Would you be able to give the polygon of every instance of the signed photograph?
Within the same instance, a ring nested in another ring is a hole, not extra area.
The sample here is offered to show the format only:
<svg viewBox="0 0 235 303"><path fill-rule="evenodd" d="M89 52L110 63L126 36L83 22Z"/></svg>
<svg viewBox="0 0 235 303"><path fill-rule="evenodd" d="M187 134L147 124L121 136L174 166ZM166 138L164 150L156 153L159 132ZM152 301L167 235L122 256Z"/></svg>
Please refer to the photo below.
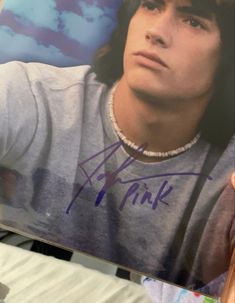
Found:
<svg viewBox="0 0 235 303"><path fill-rule="evenodd" d="M235 170L234 97L234 0L87 0L9 1L0 1L2 8L0 15L0 219L0 226L48 243L74 251L79 251L116 264L120 267L215 297L220 296L228 271L235 243L235 198L231 178Z"/></svg>

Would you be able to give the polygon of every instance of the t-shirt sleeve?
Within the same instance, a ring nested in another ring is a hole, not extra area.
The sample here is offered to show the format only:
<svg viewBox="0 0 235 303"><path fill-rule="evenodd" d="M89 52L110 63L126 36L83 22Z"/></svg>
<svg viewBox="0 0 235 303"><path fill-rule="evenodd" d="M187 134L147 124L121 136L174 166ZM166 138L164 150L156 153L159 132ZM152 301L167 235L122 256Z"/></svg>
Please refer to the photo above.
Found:
<svg viewBox="0 0 235 303"><path fill-rule="evenodd" d="M23 154L30 144L33 138L37 123L37 109L35 99L31 88L31 84L27 75L27 64L16 61L0 65L0 165L7 166L11 166L16 159L17 159Z"/></svg>

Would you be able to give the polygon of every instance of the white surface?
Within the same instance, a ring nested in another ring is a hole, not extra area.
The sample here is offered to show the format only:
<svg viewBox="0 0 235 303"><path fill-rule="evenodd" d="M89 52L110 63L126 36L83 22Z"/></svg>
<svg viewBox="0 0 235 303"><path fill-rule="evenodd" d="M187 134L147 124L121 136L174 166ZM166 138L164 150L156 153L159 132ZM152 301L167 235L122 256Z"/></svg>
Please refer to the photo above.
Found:
<svg viewBox="0 0 235 303"><path fill-rule="evenodd" d="M86 268L78 264L74 264L28 251L8 245L0 243L0 281L9 287L10 291L4 302L7 303L40 303L44 302L57 303L109 303L150 303L150 299L142 286L136 284L131 282L107 275Z"/></svg>
<svg viewBox="0 0 235 303"><path fill-rule="evenodd" d="M71 257L71 262L80 264L91 269L94 269L106 274L115 275L117 270L117 266L94 257L83 254L79 252L73 252L72 259ZM5 235L4 239L1 239L1 243L9 244L15 246L29 250L31 249L34 240L28 237L23 236L15 233L10 233L6 230L0 229L0 238L4 236Z"/></svg>
<svg viewBox="0 0 235 303"><path fill-rule="evenodd" d="M82 254L81 253L73 252L72 259L71 257L71 262L77 263L91 269L94 269L106 274L113 275L115 275L117 270L117 266L114 265L103 260L97 259L97 258Z"/></svg>

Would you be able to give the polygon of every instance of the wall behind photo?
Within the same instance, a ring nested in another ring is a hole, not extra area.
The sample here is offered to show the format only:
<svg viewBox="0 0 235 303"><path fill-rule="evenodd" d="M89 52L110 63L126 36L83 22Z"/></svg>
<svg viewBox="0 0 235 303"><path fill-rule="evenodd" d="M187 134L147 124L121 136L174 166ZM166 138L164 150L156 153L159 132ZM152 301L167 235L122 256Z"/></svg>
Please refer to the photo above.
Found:
<svg viewBox="0 0 235 303"><path fill-rule="evenodd" d="M2 12L0 14L0 63L16 60L28 62L33 61L42 62L59 66L70 66L90 63L96 50L108 40L116 25L116 17L117 11L120 6L121 0L46 0L42 1L28 0L5 0Z"/></svg>

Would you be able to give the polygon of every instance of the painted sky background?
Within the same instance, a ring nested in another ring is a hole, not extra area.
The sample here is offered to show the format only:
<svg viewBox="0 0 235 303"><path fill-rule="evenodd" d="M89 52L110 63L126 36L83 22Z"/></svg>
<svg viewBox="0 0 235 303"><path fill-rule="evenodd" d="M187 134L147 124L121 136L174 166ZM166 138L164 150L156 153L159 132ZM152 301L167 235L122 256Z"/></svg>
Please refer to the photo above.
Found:
<svg viewBox="0 0 235 303"><path fill-rule="evenodd" d="M32 61L37 61L51 64L59 66L69 66L90 63L93 56L97 48L106 42L109 38L116 25L116 16L121 0L44 0L40 1L30 0L5 0L3 10L0 16L0 63L7 62L13 60L19 60L27 62Z"/></svg>

